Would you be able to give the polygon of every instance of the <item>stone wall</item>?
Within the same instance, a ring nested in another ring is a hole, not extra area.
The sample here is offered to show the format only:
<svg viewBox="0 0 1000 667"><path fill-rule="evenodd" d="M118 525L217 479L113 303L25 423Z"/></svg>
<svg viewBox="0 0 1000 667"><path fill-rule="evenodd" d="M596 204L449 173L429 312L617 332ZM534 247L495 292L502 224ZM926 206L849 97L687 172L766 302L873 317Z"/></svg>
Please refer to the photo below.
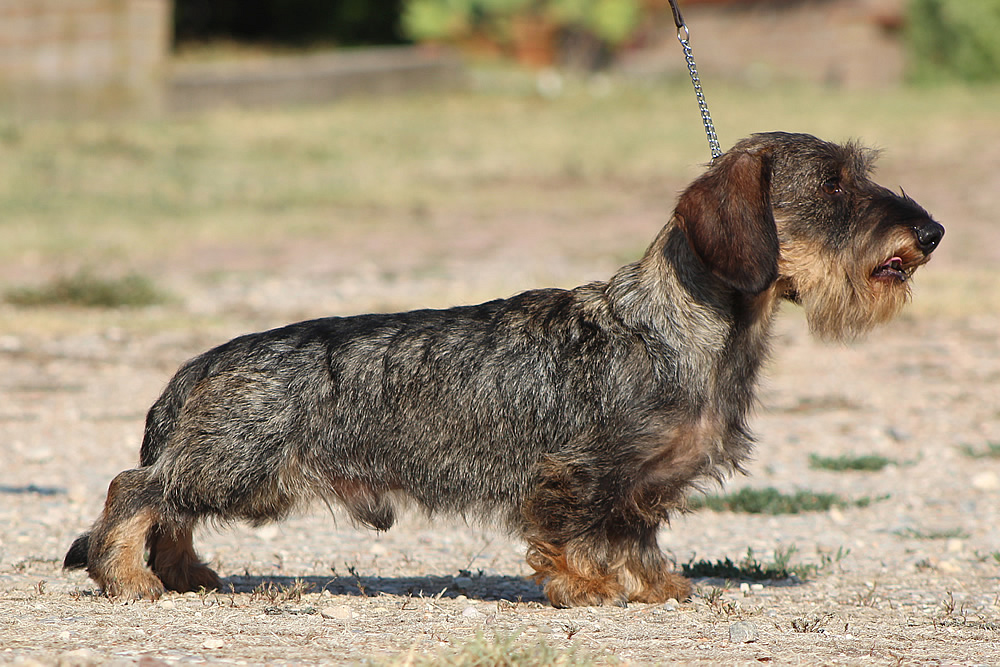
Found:
<svg viewBox="0 0 1000 667"><path fill-rule="evenodd" d="M22 111L60 114L159 108L171 36L171 0L0 0L0 107Z"/></svg>

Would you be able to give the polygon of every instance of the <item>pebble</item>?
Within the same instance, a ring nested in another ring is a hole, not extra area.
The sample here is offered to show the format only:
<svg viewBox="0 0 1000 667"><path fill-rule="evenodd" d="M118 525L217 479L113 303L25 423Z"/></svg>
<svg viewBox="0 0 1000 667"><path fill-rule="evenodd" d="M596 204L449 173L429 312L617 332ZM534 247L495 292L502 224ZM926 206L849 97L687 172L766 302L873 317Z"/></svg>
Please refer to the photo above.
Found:
<svg viewBox="0 0 1000 667"><path fill-rule="evenodd" d="M758 640L758 632L755 624L748 621L739 621L731 624L729 627L730 642L735 643L749 643Z"/></svg>
<svg viewBox="0 0 1000 667"><path fill-rule="evenodd" d="M324 607L320 612L320 613L323 618L335 620L350 620L352 617L352 612L349 606L342 605Z"/></svg>
<svg viewBox="0 0 1000 667"><path fill-rule="evenodd" d="M0 336L0 351L7 352L17 352L21 350L23 346L21 341L17 336Z"/></svg>
<svg viewBox="0 0 1000 667"><path fill-rule="evenodd" d="M979 490L993 490L1000 489L1000 477L995 471L985 471L977 474L972 477L971 482L972 486Z"/></svg>
<svg viewBox="0 0 1000 667"><path fill-rule="evenodd" d="M474 607L468 606L463 610L461 615L465 618L469 618L474 619L482 618L486 615Z"/></svg>
<svg viewBox="0 0 1000 667"><path fill-rule="evenodd" d="M93 650L84 648L74 650L65 652L59 655L58 664L62 666L85 665L96 664L98 661L98 656Z"/></svg>
<svg viewBox="0 0 1000 667"><path fill-rule="evenodd" d="M38 464L39 463L45 463L53 459L54 455L52 449L45 447L37 447L26 450L23 455L25 462Z"/></svg>
<svg viewBox="0 0 1000 667"><path fill-rule="evenodd" d="M157 603L157 606L163 609L167 610L171 610L176 608L176 602L171 599L163 599Z"/></svg>
<svg viewBox="0 0 1000 667"><path fill-rule="evenodd" d="M206 649L220 649L224 647L226 643L222 640L217 638L209 638L203 642L202 646Z"/></svg>

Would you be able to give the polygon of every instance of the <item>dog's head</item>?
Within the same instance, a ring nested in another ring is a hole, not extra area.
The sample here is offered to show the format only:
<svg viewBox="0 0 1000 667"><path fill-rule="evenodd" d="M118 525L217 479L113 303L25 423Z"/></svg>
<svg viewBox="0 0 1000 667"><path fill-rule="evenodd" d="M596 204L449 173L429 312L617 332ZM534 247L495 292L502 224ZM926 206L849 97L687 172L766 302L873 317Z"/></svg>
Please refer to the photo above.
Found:
<svg viewBox="0 0 1000 667"><path fill-rule="evenodd" d="M896 194L869 179L876 152L853 143L836 145L805 134L763 133L744 139L721 157L680 196L675 213L677 226L682 229L695 255L725 285L747 295L759 295L770 290L805 307L811 329L820 337L849 340L896 315L907 299L910 279L917 267L927 262L943 236L945 229L909 197Z"/></svg>

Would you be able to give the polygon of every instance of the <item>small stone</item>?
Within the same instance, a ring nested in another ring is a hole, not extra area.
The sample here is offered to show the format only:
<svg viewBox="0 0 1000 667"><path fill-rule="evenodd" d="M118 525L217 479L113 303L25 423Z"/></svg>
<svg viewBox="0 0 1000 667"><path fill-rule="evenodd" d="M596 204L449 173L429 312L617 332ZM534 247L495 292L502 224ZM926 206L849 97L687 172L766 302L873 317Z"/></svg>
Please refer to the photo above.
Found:
<svg viewBox="0 0 1000 667"><path fill-rule="evenodd" d="M887 435L895 442L904 442L911 439L910 433L902 429L895 427L889 427L886 431Z"/></svg>
<svg viewBox="0 0 1000 667"><path fill-rule="evenodd" d="M65 666L88 665L95 664L99 661L98 656L93 650L84 648L74 650L65 652L59 655L58 664Z"/></svg>
<svg viewBox="0 0 1000 667"><path fill-rule="evenodd" d="M972 486L979 490L993 490L1000 489L1000 477L995 471L985 471L977 474L972 477L971 482Z"/></svg>
<svg viewBox="0 0 1000 667"><path fill-rule="evenodd" d="M322 609L320 613L323 618L334 620L350 620L352 617L352 612L349 606L343 605L338 605L336 606L329 606Z"/></svg>
<svg viewBox="0 0 1000 667"><path fill-rule="evenodd" d="M209 638L202 643L203 648L212 650L224 648L225 642L218 638Z"/></svg>
<svg viewBox="0 0 1000 667"><path fill-rule="evenodd" d="M463 610L461 615L465 618L476 619L481 618L485 616L481 611L472 606L468 606Z"/></svg>
<svg viewBox="0 0 1000 667"><path fill-rule="evenodd" d="M938 565L938 569L943 572L951 574L956 574L961 572L965 569L962 565L954 560L949 559L941 561Z"/></svg>
<svg viewBox="0 0 1000 667"><path fill-rule="evenodd" d="M59 635L59 639L62 641L69 641L71 637L71 633L68 631L62 631Z"/></svg>
<svg viewBox="0 0 1000 667"><path fill-rule="evenodd" d="M4 335L6 336L0 336L0 351L7 352L19 352L22 348L22 342L17 336Z"/></svg>
<svg viewBox="0 0 1000 667"><path fill-rule="evenodd" d="M745 596L749 596L750 594L750 584L745 582L740 584L740 589L741 593Z"/></svg>
<svg viewBox="0 0 1000 667"><path fill-rule="evenodd" d="M157 603L157 606L163 609L167 610L171 610L176 608L176 602L171 599L163 599Z"/></svg>
<svg viewBox="0 0 1000 667"><path fill-rule="evenodd" d="M663 603L663 609L666 611L676 611L679 604L677 600L673 598L670 598Z"/></svg>
<svg viewBox="0 0 1000 667"><path fill-rule="evenodd" d="M760 583L755 583L750 586L751 591L758 592L763 591L764 589L764 585Z"/></svg>
<svg viewBox="0 0 1000 667"><path fill-rule="evenodd" d="M24 460L28 463L35 463L33 464L45 463L53 459L54 455L51 449L43 446L30 449L24 452Z"/></svg>
<svg viewBox="0 0 1000 667"><path fill-rule="evenodd" d="M756 641L758 637L758 632L756 626L752 622L746 621L739 621L731 624L729 628L730 641L733 643L748 643Z"/></svg>

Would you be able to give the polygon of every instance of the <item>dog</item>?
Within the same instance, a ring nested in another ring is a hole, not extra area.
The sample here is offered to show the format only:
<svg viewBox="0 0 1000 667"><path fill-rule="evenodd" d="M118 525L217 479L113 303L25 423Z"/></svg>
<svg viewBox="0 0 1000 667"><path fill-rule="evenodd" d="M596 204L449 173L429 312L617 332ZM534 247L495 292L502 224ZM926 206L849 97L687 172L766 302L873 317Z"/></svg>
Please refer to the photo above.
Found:
<svg viewBox="0 0 1000 667"><path fill-rule="evenodd" d="M620 269L611 279L568 290L540 289L473 306L312 320L237 338L184 363L147 414L138 467L121 473L111 481L103 511L89 532L78 537L65 556L65 568L84 568L110 598L157 598L166 590L220 589L220 579L194 552L191 531L200 520L275 522L312 500L341 504L355 523L383 532L393 526L400 501L408 500L430 514L446 513L494 520L527 542L527 560L554 607L686 600L693 590L657 546L657 531L699 483L741 471L754 442L746 421L776 312L783 299L802 305L812 332L822 339L851 340L893 317L907 300L911 276L940 243L945 229L906 194L897 195L869 179L876 153L853 142L838 146L804 134L774 132L751 135L720 156L680 196L672 216L641 259Z"/></svg>

